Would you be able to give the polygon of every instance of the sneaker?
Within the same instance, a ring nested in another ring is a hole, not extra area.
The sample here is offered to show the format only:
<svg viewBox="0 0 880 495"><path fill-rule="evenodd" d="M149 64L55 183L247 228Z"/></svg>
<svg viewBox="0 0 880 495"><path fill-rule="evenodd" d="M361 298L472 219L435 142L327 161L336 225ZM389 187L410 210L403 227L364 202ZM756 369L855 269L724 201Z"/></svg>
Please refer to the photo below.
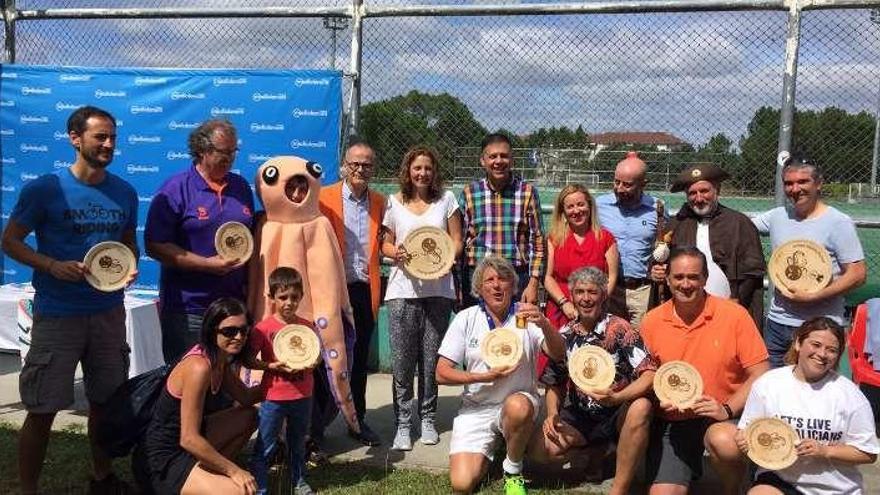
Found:
<svg viewBox="0 0 880 495"><path fill-rule="evenodd" d="M429 445L436 445L439 441L439 435L432 421L423 421L421 428L421 436L420 440L422 444Z"/></svg>
<svg viewBox="0 0 880 495"><path fill-rule="evenodd" d="M294 495L315 495L316 492L304 481L301 480L296 486L294 490Z"/></svg>
<svg viewBox="0 0 880 495"><path fill-rule="evenodd" d="M348 435L352 438L358 441L365 446L374 447L381 445L381 441L378 435L370 429L368 425L362 420L360 420L360 432L358 433L349 428L348 431Z"/></svg>
<svg viewBox="0 0 880 495"><path fill-rule="evenodd" d="M504 477L505 483L504 482L505 495L527 495L524 477L520 474L513 475L505 473Z"/></svg>
<svg viewBox="0 0 880 495"><path fill-rule="evenodd" d="M113 472L101 480L90 479L88 495L125 495L130 493L134 493L129 484L124 481L119 479Z"/></svg>
<svg viewBox="0 0 880 495"><path fill-rule="evenodd" d="M310 438L306 443L306 463L308 468L313 469L321 465L328 463L328 455L320 448L320 443Z"/></svg>
<svg viewBox="0 0 880 495"><path fill-rule="evenodd" d="M410 429L406 427L398 427L391 449L398 451L409 451L413 449L410 433Z"/></svg>

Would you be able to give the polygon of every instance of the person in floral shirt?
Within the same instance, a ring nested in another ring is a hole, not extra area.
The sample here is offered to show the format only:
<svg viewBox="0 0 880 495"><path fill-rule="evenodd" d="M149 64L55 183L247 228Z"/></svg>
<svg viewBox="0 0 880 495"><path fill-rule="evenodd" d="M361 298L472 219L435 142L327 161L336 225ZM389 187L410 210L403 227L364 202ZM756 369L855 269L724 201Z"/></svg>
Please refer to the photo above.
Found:
<svg viewBox="0 0 880 495"><path fill-rule="evenodd" d="M587 267L574 272L569 279L572 300L578 312L578 319L567 324L560 330L566 344L566 361L549 363L540 380L547 386L546 401L547 417L532 446L532 454L539 459L562 459L571 449L617 442L616 474L610 494L628 494L636 467L647 446L651 416L652 404L647 397L651 389L657 363L645 346L638 331L625 320L607 312L607 276L597 268ZM597 345L610 353L617 367L614 382L608 389L586 392L579 390L569 378L567 363L573 352L585 345Z"/></svg>

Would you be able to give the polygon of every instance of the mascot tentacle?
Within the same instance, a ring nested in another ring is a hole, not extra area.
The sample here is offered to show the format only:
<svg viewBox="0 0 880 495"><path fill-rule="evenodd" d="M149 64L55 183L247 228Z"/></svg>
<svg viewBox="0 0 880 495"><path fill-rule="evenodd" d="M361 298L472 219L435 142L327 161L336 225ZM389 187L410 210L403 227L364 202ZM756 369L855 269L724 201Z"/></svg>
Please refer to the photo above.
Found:
<svg viewBox="0 0 880 495"><path fill-rule="evenodd" d="M256 224L255 247L259 257L252 262L248 301L254 317L259 320L271 311L267 297L268 277L277 266L288 266L297 269L303 277L303 297L296 314L314 322L322 342L322 354L334 398L350 427L359 431L358 423L350 389L350 377L355 335L352 311L347 292L341 252L330 222L320 212L318 206L321 173L320 166L297 157L284 156L271 158L258 169L255 182L258 195L265 209L265 217Z"/></svg>

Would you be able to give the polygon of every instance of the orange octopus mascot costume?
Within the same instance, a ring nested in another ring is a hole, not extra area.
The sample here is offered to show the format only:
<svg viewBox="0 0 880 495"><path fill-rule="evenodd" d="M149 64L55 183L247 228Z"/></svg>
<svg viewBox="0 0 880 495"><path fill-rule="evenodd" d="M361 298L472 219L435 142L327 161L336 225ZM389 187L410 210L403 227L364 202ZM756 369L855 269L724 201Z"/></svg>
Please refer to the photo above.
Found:
<svg viewBox="0 0 880 495"><path fill-rule="evenodd" d="M333 395L349 426L355 431L360 431L351 394L349 379L355 338L352 311L347 292L341 252L330 221L319 212L319 196L322 172L321 165L293 156L278 156L266 161L257 171L255 182L257 194L265 210L265 215L257 221L255 233L255 252L259 257L251 263L248 302L256 322L271 313L270 302L266 297L268 290L268 276L278 266L293 267L301 273L303 281L303 296L297 311L298 315L313 322L318 330L322 344L322 354Z"/></svg>

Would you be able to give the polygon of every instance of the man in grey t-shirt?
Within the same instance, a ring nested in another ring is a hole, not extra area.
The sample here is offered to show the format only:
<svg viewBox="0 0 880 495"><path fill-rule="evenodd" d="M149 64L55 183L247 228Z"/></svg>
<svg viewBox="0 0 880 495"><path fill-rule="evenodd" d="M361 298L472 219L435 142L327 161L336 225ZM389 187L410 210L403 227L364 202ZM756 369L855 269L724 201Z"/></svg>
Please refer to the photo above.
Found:
<svg viewBox="0 0 880 495"><path fill-rule="evenodd" d="M768 313L764 336L772 367L783 366L783 357L791 342L793 330L805 321L817 316L826 316L839 323L843 323L844 309L844 295L866 281L866 268L863 251L854 223L850 217L821 201L822 175L818 166L803 157L791 156L785 158L783 169L783 183L788 202L786 206L773 209L754 218L755 225L761 233L769 233L773 250L789 240L802 239L811 240L825 247L832 260L832 280L829 285L813 293L795 292L789 297L775 289Z"/></svg>

